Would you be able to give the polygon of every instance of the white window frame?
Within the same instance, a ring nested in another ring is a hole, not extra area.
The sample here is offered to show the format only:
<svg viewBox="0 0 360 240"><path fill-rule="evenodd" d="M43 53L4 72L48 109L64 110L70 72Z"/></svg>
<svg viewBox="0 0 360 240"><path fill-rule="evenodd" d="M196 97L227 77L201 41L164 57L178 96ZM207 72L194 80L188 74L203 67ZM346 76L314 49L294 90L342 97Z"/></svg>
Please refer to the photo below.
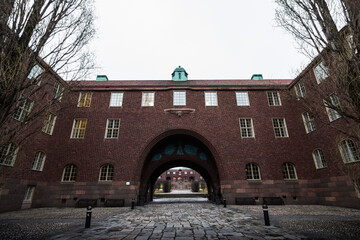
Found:
<svg viewBox="0 0 360 240"><path fill-rule="evenodd" d="M53 99L57 100L57 101L61 102L62 97L63 95L64 89L63 85L56 81L54 84L53 95Z"/></svg>
<svg viewBox="0 0 360 240"><path fill-rule="evenodd" d="M248 92L235 92L236 96L237 106L250 106L249 96Z"/></svg>
<svg viewBox="0 0 360 240"><path fill-rule="evenodd" d="M113 181L114 173L114 166L111 164L106 164L102 166L101 166L99 174L99 179L98 181L102 182Z"/></svg>
<svg viewBox="0 0 360 240"><path fill-rule="evenodd" d="M13 115L14 119L21 122L25 122L31 111L33 107L34 102L22 96L21 95L17 103L17 108Z"/></svg>
<svg viewBox="0 0 360 240"><path fill-rule="evenodd" d="M53 130L55 125L57 116L51 113L47 113L49 114L47 115L42 128L42 132L47 133L45 134L51 135L53 134Z"/></svg>
<svg viewBox="0 0 360 240"><path fill-rule="evenodd" d="M252 118L239 118L239 122L241 138L255 138L253 123L253 122ZM242 120L244 120L245 125L242 124Z"/></svg>
<svg viewBox="0 0 360 240"><path fill-rule="evenodd" d="M109 107L122 107L123 102L123 98L124 92L111 92L110 103L109 102Z"/></svg>
<svg viewBox="0 0 360 240"><path fill-rule="evenodd" d="M304 112L302 115L302 117L304 125L306 132L307 133L308 133L312 132L316 130L316 126L315 124L314 117L308 112Z"/></svg>
<svg viewBox="0 0 360 240"><path fill-rule="evenodd" d="M92 96L92 92L80 92L78 101L78 105L76 106L81 107L89 107L91 106Z"/></svg>
<svg viewBox="0 0 360 240"><path fill-rule="evenodd" d="M73 164L69 164L68 166L67 164L64 168L62 176L62 182L74 182L76 181L77 173L77 166ZM65 174L67 171L67 169L69 169L69 173L66 179L65 178Z"/></svg>
<svg viewBox="0 0 360 240"><path fill-rule="evenodd" d="M35 186L31 185L28 185L27 189L25 193L23 202L28 202L28 203L32 202L33 194L34 196Z"/></svg>
<svg viewBox="0 0 360 240"><path fill-rule="evenodd" d="M155 92L142 92L142 102L141 106L144 107L150 107L154 106L155 98Z"/></svg>
<svg viewBox="0 0 360 240"><path fill-rule="evenodd" d="M328 100L324 100L323 99L326 110L327 113L329 118L329 121L332 122L342 117L341 116L334 108L328 107L328 102L329 100L334 107L339 107L340 109L340 103L338 98L336 94L334 93L329 96Z"/></svg>
<svg viewBox="0 0 360 240"><path fill-rule="evenodd" d="M306 95L306 90L304 85L303 82L299 81L294 87L296 95L298 99L304 98Z"/></svg>
<svg viewBox="0 0 360 240"><path fill-rule="evenodd" d="M283 164L282 167L283 176L284 180L296 180L298 179L295 165L292 163L287 162ZM290 165L292 169L293 167L294 177L290 176L293 175L289 173L291 173Z"/></svg>
<svg viewBox="0 0 360 240"><path fill-rule="evenodd" d="M18 146L14 143L11 142L5 146L1 149L0 150L0 165L9 166L13 166L15 162L17 156L18 150Z"/></svg>
<svg viewBox="0 0 360 240"><path fill-rule="evenodd" d="M278 91L268 91L267 94L268 105L271 106L279 106L283 105L281 103L280 95Z"/></svg>
<svg viewBox="0 0 360 240"><path fill-rule="evenodd" d="M319 84L325 80L325 79L329 77L328 69L323 61L322 61L316 65L313 69L314 74L317 82Z"/></svg>
<svg viewBox="0 0 360 240"><path fill-rule="evenodd" d="M173 105L176 106L186 106L186 91L184 90L179 91L177 90L178 91L173 91Z"/></svg>
<svg viewBox="0 0 360 240"><path fill-rule="evenodd" d="M40 151L38 151L35 155L34 161L33 161L32 165L31 170L38 171L42 171L43 169L44 164L46 159L46 154L44 152Z"/></svg>
<svg viewBox="0 0 360 240"><path fill-rule="evenodd" d="M39 77L43 72L44 71L43 68L42 68L37 64L36 63L30 71L29 76L28 74L28 79L30 79L32 83L38 85L39 87L41 83L41 79Z"/></svg>
<svg viewBox="0 0 360 240"><path fill-rule="evenodd" d="M327 167L327 164L322 150L320 149L315 149L312 154L314 161L316 169L322 169Z"/></svg>
<svg viewBox="0 0 360 240"><path fill-rule="evenodd" d="M106 129L105 134L105 138L108 139L117 139L119 135L120 121L120 119L107 119ZM117 120L118 122L117 127L114 127L114 125ZM109 126L110 122L112 122L112 126L110 128Z"/></svg>
<svg viewBox="0 0 360 240"><path fill-rule="evenodd" d="M275 136L277 138L285 138L289 137L287 129L286 122L285 118L272 118L272 122ZM280 136L277 136L277 128L279 131ZM278 126L275 126L275 122L273 121L277 121ZM282 125L284 126L281 126Z"/></svg>
<svg viewBox="0 0 360 240"><path fill-rule="evenodd" d="M259 168L258 164L254 163L248 163L245 168L246 174L246 176L247 180L252 181L257 181L261 180L260 168ZM257 172L258 178L256 178L255 173L256 172Z"/></svg>
<svg viewBox="0 0 360 240"><path fill-rule="evenodd" d="M83 139L85 135L86 127L87 123L87 119L74 119L73 126L71 134L71 138L74 139ZM85 124L84 128L83 126L82 128L81 124L84 120ZM79 124L76 123L80 122L79 123ZM83 130L83 134L82 132Z"/></svg>
<svg viewBox="0 0 360 240"><path fill-rule="evenodd" d="M349 139L345 139L339 143L339 150L344 163L346 164L360 161L360 160L356 147L355 143L351 140Z"/></svg>
<svg viewBox="0 0 360 240"><path fill-rule="evenodd" d="M205 100L205 106L218 106L218 102L217 93L216 91L207 91L209 92L204 92Z"/></svg>

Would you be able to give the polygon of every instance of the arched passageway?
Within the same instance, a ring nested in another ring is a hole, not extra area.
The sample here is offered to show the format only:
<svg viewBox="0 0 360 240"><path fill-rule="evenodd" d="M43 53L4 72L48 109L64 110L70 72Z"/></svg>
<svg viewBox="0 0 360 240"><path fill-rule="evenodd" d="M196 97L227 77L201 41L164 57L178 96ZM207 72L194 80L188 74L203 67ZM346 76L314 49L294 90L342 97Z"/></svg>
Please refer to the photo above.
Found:
<svg viewBox="0 0 360 240"><path fill-rule="evenodd" d="M161 174L168 169L175 167L181 166L190 168L198 172L204 179L208 187L209 199L213 200L220 199L220 183L218 169L213 153L202 141L195 137L184 133L178 133L169 135L157 141L147 154L141 173L141 179L139 191L139 204L142 205L146 202L152 201L154 189L153 188L156 181Z"/></svg>

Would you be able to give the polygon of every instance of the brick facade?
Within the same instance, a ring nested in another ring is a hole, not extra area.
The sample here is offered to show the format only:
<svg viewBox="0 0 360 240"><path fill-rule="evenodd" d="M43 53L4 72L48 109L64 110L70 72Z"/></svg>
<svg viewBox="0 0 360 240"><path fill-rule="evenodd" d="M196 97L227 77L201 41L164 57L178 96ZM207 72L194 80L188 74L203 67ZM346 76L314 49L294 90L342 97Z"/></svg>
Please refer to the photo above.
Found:
<svg viewBox="0 0 360 240"><path fill-rule="evenodd" d="M343 170L344 165L338 149L338 144L344 137L327 123L315 119L317 128L314 132L306 133L301 115L303 111L299 105L299 100L292 98L295 83L300 80L304 82L305 88L309 89L309 82L315 81L311 67L294 80L190 80L182 82L166 81L81 81L64 94L61 104L67 107L56 112L57 117L53 134L49 135L39 131L21 145L14 167L0 166L2 176L1 180L0 211L16 210L22 207L68 206L77 206L80 200L91 199L96 201L96 206L105 206L107 200L124 199L124 205L129 205L134 198L141 204L151 199L153 186L159 175L167 169L180 166L192 168L201 174L207 183L212 199L226 197L228 204L235 204L251 198L255 204L262 204L265 198L276 198L286 204L324 204L360 208L360 201L351 179ZM252 118L255 138L242 138L238 118ZM87 123L84 138L80 139L71 138L74 119L86 119ZM107 119L120 119L119 136L113 139L105 138ZM272 118L285 118L288 137L275 137ZM30 170L36 151L46 152L46 160L42 171ZM261 180L247 180L245 168L247 163L256 163L260 170ZM62 182L64 167L69 164L77 165L76 182ZM284 180L282 166L287 162L295 164L297 180ZM106 164L114 166L113 181L99 181L100 168ZM323 151L327 167L322 169L315 168L312 152L318 148ZM186 90L186 106L173 106L173 90ZM218 106L205 106L204 91L217 91ZM282 106L268 106L267 91L279 91ZM77 107L80 92L92 92L91 107ZM150 107L141 107L143 91L155 92L155 104ZM246 91L249 96L250 106L237 106L235 92ZM122 107L109 107L111 92L123 92ZM31 203L23 205L24 195L28 185L35 186L35 191ZM352 167L357 175L360 171L359 162L345 164ZM308 91L307 97L322 101L315 93ZM342 126L346 123L343 119L338 119L331 124ZM326 119L327 115L324 107L322 117ZM358 152L359 143L355 142Z"/></svg>

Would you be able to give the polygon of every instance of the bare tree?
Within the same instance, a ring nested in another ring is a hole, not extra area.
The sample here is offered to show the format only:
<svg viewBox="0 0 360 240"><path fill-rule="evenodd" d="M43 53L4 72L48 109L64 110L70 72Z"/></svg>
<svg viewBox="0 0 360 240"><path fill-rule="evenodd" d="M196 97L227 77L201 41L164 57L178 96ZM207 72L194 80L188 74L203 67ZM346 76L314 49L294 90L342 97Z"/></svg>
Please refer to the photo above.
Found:
<svg viewBox="0 0 360 240"><path fill-rule="evenodd" d="M360 61L359 57L360 51L360 1L356 0L276 0L278 7L276 13L277 22L286 30L294 36L298 43L302 52L306 55L315 60L309 65L312 67L317 67L318 75L320 80L327 79L319 84L313 81L308 81L306 90L309 95L317 96L317 98L305 97L300 103L305 109L322 122L327 122L331 127L335 128L347 136L360 140ZM325 104L327 110L334 114L338 114L347 123L341 126L337 124L329 124L329 119L322 118ZM303 76L299 75L299 79Z"/></svg>
<svg viewBox="0 0 360 240"><path fill-rule="evenodd" d="M25 137L33 133L28 129L35 129L34 126L42 127L47 111L55 111L60 108L59 104L62 95L68 86L59 75L67 79L74 80L84 77L93 66L92 56L86 47L95 32L93 26L94 18L92 0L1 0L0 5L0 143L7 146L10 141L21 131L21 135ZM23 132L24 127L29 131ZM50 77L54 81L47 81ZM38 117L42 117L40 122Z"/></svg>

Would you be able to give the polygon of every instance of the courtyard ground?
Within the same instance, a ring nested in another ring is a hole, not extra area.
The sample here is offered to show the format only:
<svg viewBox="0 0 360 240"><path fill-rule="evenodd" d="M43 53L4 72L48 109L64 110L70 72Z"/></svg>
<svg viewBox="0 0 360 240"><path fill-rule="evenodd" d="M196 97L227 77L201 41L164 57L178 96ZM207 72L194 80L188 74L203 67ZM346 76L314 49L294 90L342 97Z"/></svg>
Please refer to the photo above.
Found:
<svg viewBox="0 0 360 240"><path fill-rule="evenodd" d="M309 205L269 206L271 226L264 226L262 208L261 206L239 206L231 205L225 208L221 205L215 205L211 203L195 202L191 203L173 203L151 204L141 207L136 207L133 211L129 207L119 208L93 208L91 228L84 229L86 210L77 208L52 208L30 209L0 214L0 239L116 239L176 239L180 240L195 239L360 239L360 210L345 208Z"/></svg>

